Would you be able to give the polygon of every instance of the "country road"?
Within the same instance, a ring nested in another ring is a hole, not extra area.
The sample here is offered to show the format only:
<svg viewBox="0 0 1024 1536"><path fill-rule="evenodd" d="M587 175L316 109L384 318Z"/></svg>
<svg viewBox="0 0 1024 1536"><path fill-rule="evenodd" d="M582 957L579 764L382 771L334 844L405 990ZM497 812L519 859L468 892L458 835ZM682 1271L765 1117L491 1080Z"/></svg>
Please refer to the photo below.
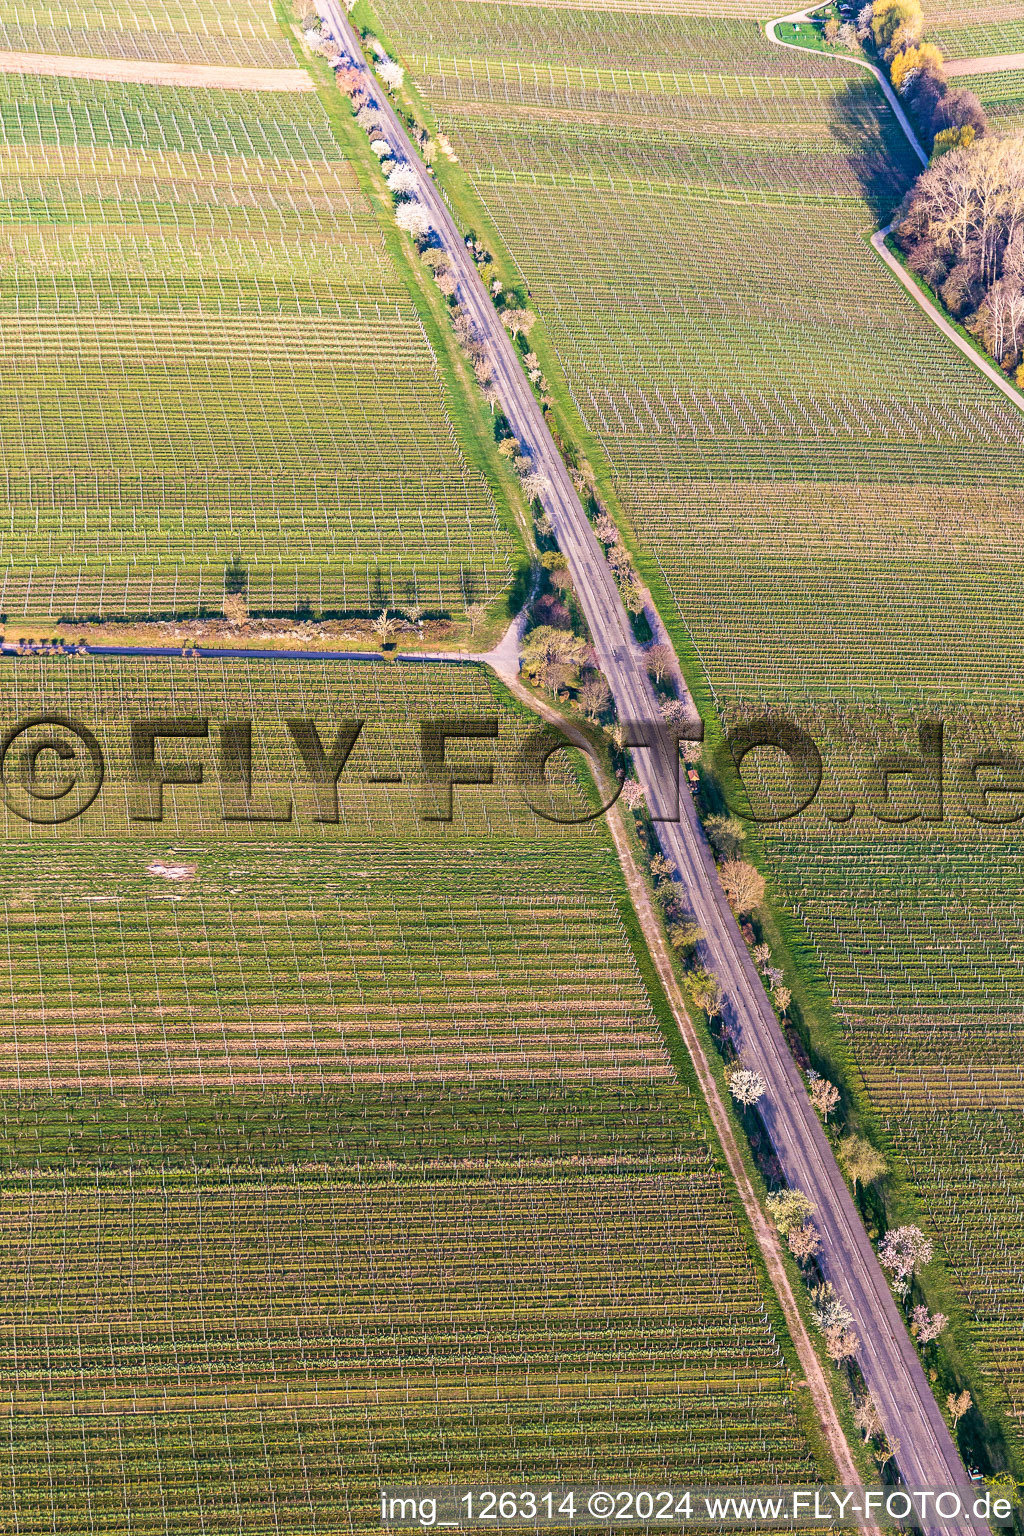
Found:
<svg viewBox="0 0 1024 1536"><path fill-rule="evenodd" d="M852 65L866 70L874 76L912 149L922 166L928 165L928 158L889 80L879 66L865 58L843 52L837 52L832 56L838 63ZM813 7L768 20L765 25L766 36L777 46L805 53L809 51L804 44L790 42L780 38L775 28L784 23L798 24L809 21Z"/></svg>
<svg viewBox="0 0 1024 1536"><path fill-rule="evenodd" d="M371 87L389 124L386 137L395 154L420 173L420 200L428 210L459 282L458 296L489 353L496 388L510 424L548 484L541 498L554 526L621 720L648 732L652 744L633 753L665 854L675 865L687 902L706 937L706 962L721 980L727 1016L744 1060L763 1074L769 1089L759 1108L788 1184L809 1194L823 1238L823 1268L854 1316L861 1347L857 1358L891 1441L899 1444L898 1467L908 1488L966 1487L968 1478L844 1180L722 890L688 788L679 789L679 755L661 727L661 712L612 574L509 338L443 199L379 84ZM336 0L319 0L318 10L337 43L359 68L367 69L358 38ZM952 1532L972 1529L964 1520L929 1524L928 1530Z"/></svg>

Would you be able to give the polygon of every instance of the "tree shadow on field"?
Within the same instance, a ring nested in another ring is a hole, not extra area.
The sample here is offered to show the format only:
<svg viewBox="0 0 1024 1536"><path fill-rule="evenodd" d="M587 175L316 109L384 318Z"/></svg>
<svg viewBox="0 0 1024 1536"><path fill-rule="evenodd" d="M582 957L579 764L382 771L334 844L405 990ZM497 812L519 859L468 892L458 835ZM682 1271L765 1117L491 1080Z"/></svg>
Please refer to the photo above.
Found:
<svg viewBox="0 0 1024 1536"><path fill-rule="evenodd" d="M882 95L880 87L865 76L865 81L851 79L829 99L828 129L837 150L845 154L851 170L859 182L864 199L879 224L886 224L920 168L900 126Z"/></svg>

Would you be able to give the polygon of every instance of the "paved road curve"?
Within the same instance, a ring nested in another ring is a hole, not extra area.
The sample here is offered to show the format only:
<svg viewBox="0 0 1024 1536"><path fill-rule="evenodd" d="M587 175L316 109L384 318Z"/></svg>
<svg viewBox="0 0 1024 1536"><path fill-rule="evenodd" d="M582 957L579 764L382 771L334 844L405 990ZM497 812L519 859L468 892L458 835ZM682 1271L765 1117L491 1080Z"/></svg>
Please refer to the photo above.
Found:
<svg viewBox="0 0 1024 1536"><path fill-rule="evenodd" d="M823 1267L856 1318L856 1332L863 1343L857 1357L891 1440L899 1443L898 1466L907 1487L924 1489L968 1484L965 1470L716 876L714 863L687 790L678 796L678 819L662 820L658 831L665 853L675 864L697 922L707 936L707 961L722 983L726 1015L731 1019L743 1058L762 1073L769 1087L761 1107L767 1130L789 1185L803 1189L814 1202L824 1242ZM437 188L424 170L400 121L374 80L373 92L390 124L386 135L398 158L405 159L421 173L420 199L428 209L459 282L458 296L489 351L497 391L516 436L526 447L548 485L543 497L590 628L601 667L615 698L620 720L650 727L656 741L662 716L611 571L552 438L513 345L497 315L458 230ZM679 753L662 738L657 746L634 753L652 815L675 818ZM320 0L320 13L337 41L359 67L366 68L358 39L336 0ZM969 1529L965 1524L929 1527L949 1531Z"/></svg>
<svg viewBox="0 0 1024 1536"><path fill-rule="evenodd" d="M889 80L879 66L865 58L844 52L839 52L825 57L834 57L836 62L853 65L865 69L874 76L912 149L922 166L927 166L929 157L925 152ZM780 24L807 22L812 12L806 9L767 21L765 28L767 37L779 46L803 53L810 51L803 45L786 41L778 37L776 29Z"/></svg>

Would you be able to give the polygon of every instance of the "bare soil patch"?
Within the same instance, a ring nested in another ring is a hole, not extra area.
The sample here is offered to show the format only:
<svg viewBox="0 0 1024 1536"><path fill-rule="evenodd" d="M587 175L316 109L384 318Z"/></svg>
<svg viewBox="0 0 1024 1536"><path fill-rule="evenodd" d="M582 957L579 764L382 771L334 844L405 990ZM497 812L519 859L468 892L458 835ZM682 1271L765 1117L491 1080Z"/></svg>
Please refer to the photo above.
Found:
<svg viewBox="0 0 1024 1536"><path fill-rule="evenodd" d="M57 76L170 86L263 91L302 92L314 90L312 78L302 69L253 69L131 60L101 59L0 51L0 73Z"/></svg>

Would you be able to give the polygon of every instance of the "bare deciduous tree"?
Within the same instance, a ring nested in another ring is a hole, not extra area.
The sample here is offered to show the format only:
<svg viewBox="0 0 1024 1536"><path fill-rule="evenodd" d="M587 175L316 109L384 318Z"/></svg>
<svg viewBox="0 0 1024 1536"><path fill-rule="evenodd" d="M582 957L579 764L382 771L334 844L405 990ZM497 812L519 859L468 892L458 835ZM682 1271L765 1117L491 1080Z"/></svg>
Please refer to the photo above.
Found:
<svg viewBox="0 0 1024 1536"><path fill-rule="evenodd" d="M870 1439L882 1432L883 1427L880 1412L877 1404L873 1397L869 1396L857 1406L854 1412L854 1423L866 1440Z"/></svg>
<svg viewBox="0 0 1024 1536"><path fill-rule="evenodd" d="M670 646L660 643L652 646L645 652L645 660L647 671L656 683L660 685L664 680L665 676L673 670L675 658Z"/></svg>
<svg viewBox="0 0 1024 1536"><path fill-rule="evenodd" d="M475 602L467 605L465 611L471 635L475 634L483 621L487 611L487 607L485 603Z"/></svg>
<svg viewBox="0 0 1024 1536"><path fill-rule="evenodd" d="M578 695L580 704L589 720L596 722L608 709L611 703L611 692L605 679L598 672L590 672L582 683Z"/></svg>
<svg viewBox="0 0 1024 1536"><path fill-rule="evenodd" d="M827 1122L831 1113L836 1109L840 1101L840 1091L836 1086L818 1074L808 1072L810 1096L815 1109L823 1118Z"/></svg>
<svg viewBox="0 0 1024 1536"><path fill-rule="evenodd" d="M387 646L393 642L399 631L399 621L385 609L372 620L372 628L378 640L382 646Z"/></svg>
<svg viewBox="0 0 1024 1536"><path fill-rule="evenodd" d="M745 861L735 859L727 861L718 867L719 878L726 895L734 911L739 914L749 913L759 906L765 895L765 879L756 868Z"/></svg>
<svg viewBox="0 0 1024 1536"><path fill-rule="evenodd" d="M808 1264L820 1251L821 1241L820 1233L814 1223L806 1220L802 1225L792 1228L787 1235L787 1243L790 1251L800 1265Z"/></svg>
<svg viewBox="0 0 1024 1536"><path fill-rule="evenodd" d="M502 322L513 336L521 334L528 335L537 319L535 312L526 309L513 307L506 307L501 314Z"/></svg>
<svg viewBox="0 0 1024 1536"><path fill-rule="evenodd" d="M855 1357L860 1345L859 1337L848 1327L831 1327L825 1330L825 1345L828 1358L836 1364L840 1364Z"/></svg>

